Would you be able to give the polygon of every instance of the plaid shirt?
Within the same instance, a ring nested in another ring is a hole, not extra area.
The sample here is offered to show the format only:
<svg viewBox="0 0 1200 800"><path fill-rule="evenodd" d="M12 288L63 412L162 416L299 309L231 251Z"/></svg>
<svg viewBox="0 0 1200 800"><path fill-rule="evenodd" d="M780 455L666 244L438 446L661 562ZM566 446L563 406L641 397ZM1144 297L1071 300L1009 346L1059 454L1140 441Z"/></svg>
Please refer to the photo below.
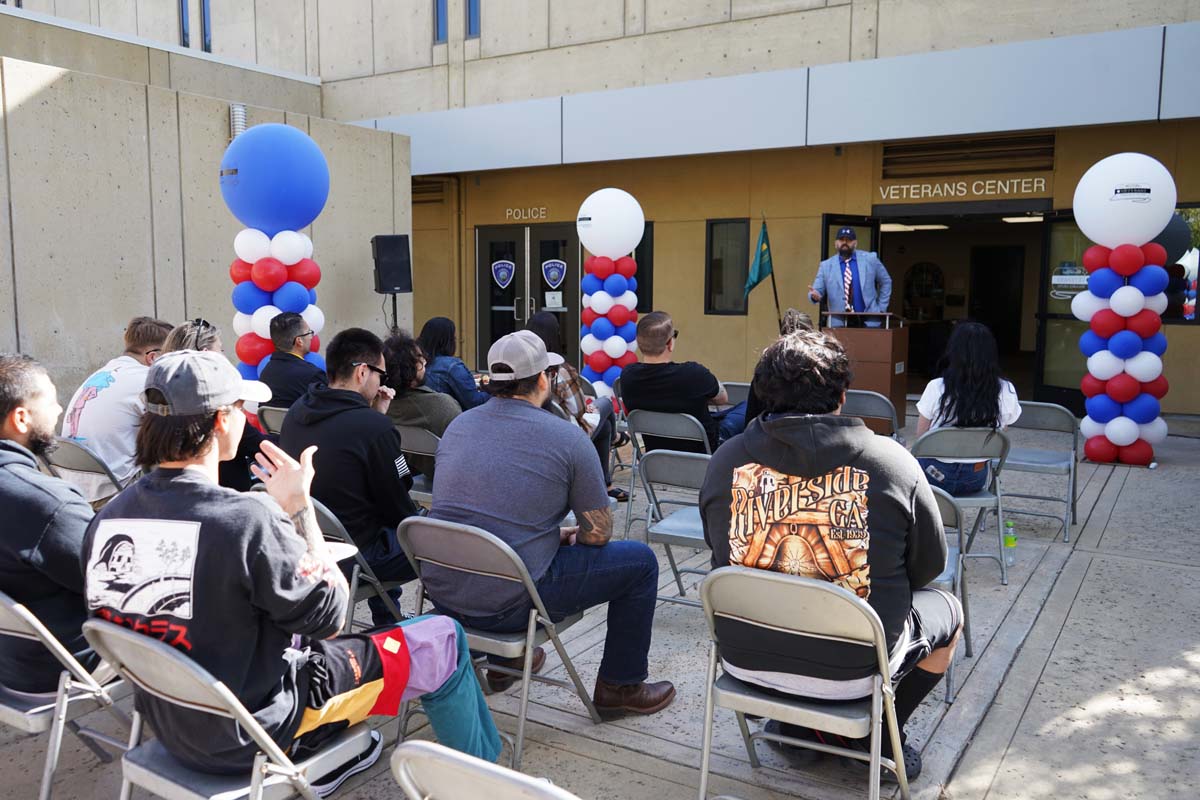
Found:
<svg viewBox="0 0 1200 800"><path fill-rule="evenodd" d="M591 434L590 426L584 418L584 414L587 410L586 399L581 387L578 372L569 364L565 363L559 367L558 378L554 387L554 399L568 414L572 416L584 432Z"/></svg>

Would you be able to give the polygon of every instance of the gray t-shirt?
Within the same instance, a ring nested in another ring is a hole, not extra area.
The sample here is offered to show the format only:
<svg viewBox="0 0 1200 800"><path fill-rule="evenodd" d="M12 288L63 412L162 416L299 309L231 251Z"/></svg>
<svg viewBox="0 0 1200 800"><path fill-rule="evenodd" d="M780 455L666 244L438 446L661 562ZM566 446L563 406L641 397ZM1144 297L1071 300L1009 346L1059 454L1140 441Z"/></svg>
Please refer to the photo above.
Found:
<svg viewBox="0 0 1200 800"><path fill-rule="evenodd" d="M582 429L522 400L496 398L459 416L447 427L437 453L437 467L433 490L432 518L477 526L507 542L524 561L534 582L542 578L559 549L559 524L569 510L580 514L608 507L608 495L596 449ZM526 596L520 584L426 565L422 571L427 590L438 605L468 616L490 616L512 609Z"/></svg>

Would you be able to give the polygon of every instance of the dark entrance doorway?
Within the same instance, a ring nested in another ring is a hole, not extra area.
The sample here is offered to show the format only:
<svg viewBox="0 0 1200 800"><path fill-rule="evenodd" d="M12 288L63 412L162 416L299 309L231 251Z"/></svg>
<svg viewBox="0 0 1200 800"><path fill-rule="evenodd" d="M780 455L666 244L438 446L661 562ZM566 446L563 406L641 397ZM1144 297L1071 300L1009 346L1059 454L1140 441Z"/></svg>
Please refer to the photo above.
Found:
<svg viewBox="0 0 1200 800"><path fill-rule="evenodd" d="M1024 274L1025 246L977 246L970 249L970 317L988 326L993 331L1001 357L1011 355L1020 351L1021 302Z"/></svg>

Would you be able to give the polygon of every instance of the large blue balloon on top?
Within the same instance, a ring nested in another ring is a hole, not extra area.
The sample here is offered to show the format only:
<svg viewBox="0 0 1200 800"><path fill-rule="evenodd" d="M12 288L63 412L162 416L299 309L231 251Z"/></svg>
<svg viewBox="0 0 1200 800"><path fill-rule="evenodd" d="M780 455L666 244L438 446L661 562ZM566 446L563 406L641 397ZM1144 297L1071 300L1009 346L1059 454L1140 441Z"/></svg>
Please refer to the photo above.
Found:
<svg viewBox="0 0 1200 800"><path fill-rule="evenodd" d="M281 230L299 230L309 225L321 212L328 197L330 181L328 165L319 147L306 133L288 125L273 123L253 126L235 138L227 148L220 164L220 186L225 203L234 216L246 226L260 230L272 237Z"/></svg>

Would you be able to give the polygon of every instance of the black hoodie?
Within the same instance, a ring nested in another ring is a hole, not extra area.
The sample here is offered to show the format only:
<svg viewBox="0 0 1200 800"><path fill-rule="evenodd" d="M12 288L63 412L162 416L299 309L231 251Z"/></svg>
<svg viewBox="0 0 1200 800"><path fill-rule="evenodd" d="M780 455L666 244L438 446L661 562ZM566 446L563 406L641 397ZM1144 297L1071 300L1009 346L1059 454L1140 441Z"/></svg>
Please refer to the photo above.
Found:
<svg viewBox="0 0 1200 800"><path fill-rule="evenodd" d="M280 446L295 458L309 445L319 446L314 460L315 474L310 495L325 505L341 521L361 550L377 542L384 529L393 530L405 518L420 512L407 493L412 484L410 470L401 449L401 437L388 417L370 407L365 398L356 392L324 386L311 386L306 394L292 405L283 423L280 434Z"/></svg>
<svg viewBox="0 0 1200 800"><path fill-rule="evenodd" d="M713 456L700 497L705 536L712 550L712 566L742 565L828 580L849 589L866 599L882 620L890 651L900 636L911 609L912 592L928 583L944 569L947 552L936 501L915 459L897 441L872 433L860 419L835 415L766 415L750 422L745 433L725 442ZM820 678L854 678L840 671L851 664L870 674L875 657L860 647L815 640L802 651L775 653L760 645L740 653L723 638L722 657L739 667L804 674Z"/></svg>

